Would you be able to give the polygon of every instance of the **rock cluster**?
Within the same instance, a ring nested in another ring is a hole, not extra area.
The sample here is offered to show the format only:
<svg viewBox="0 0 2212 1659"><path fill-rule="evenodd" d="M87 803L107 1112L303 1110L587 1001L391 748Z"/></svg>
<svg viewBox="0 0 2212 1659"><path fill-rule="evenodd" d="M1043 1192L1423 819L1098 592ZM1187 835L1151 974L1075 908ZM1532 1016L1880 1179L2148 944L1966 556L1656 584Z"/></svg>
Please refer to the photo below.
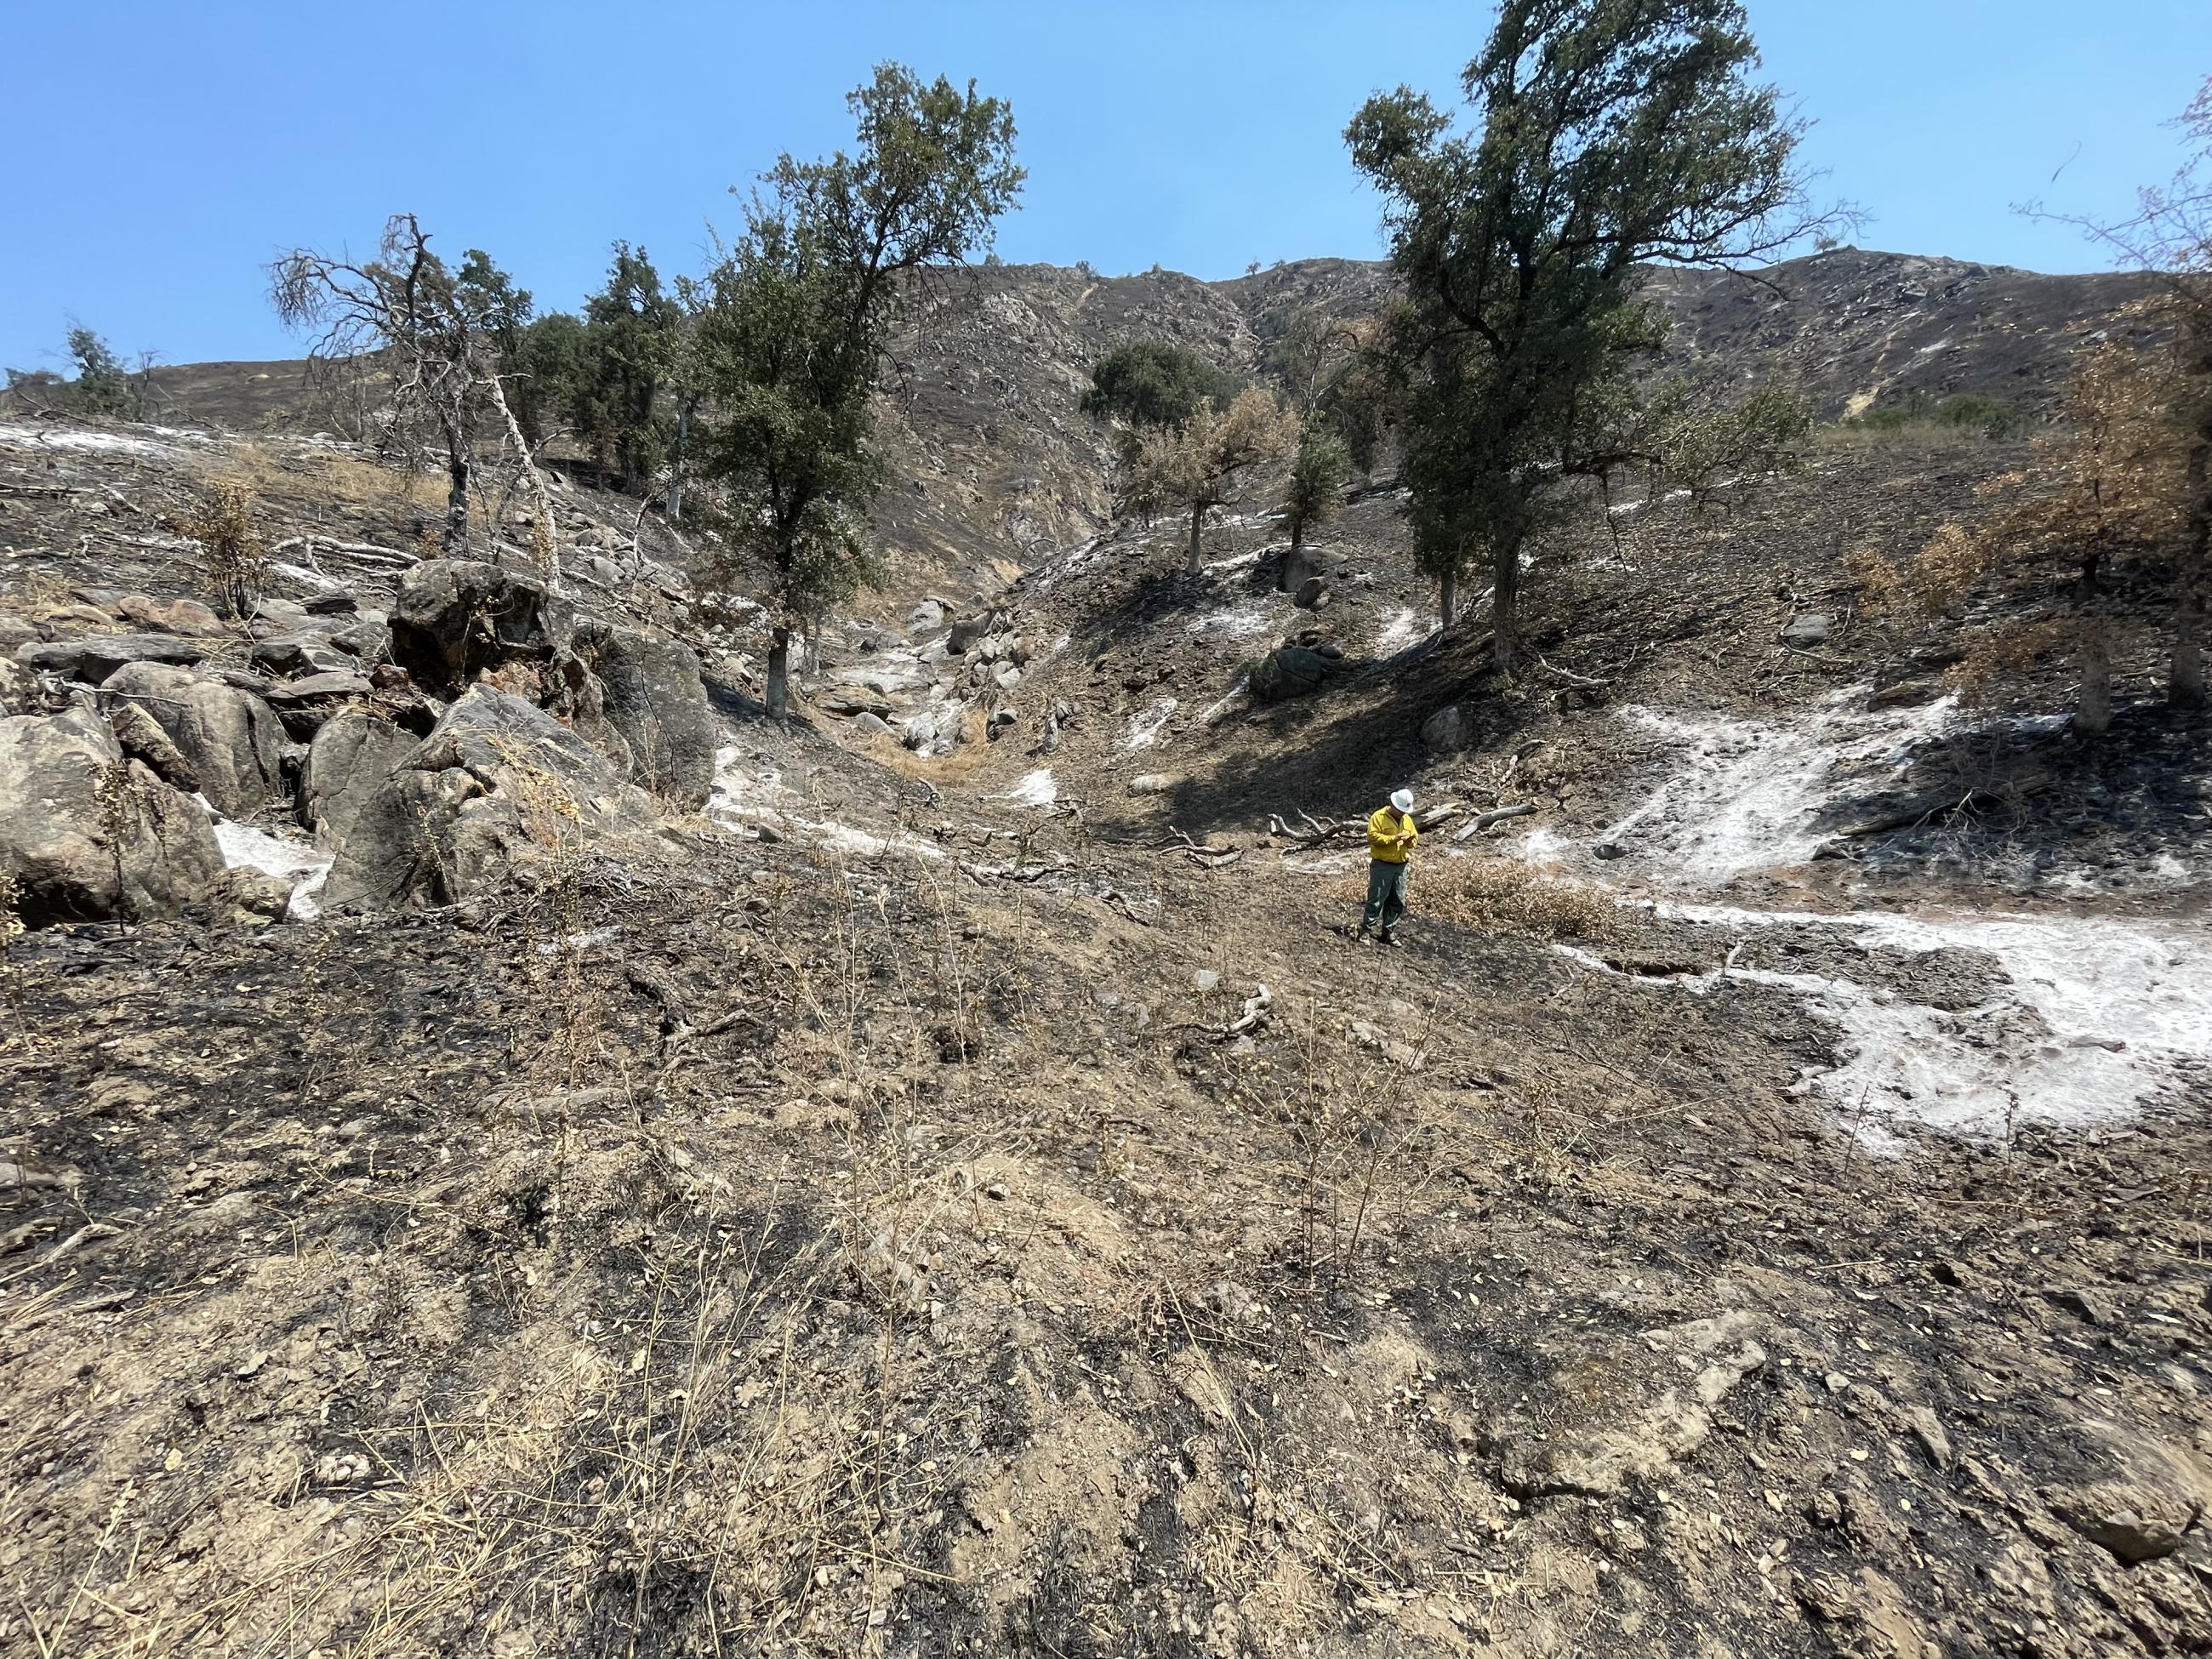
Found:
<svg viewBox="0 0 2212 1659"><path fill-rule="evenodd" d="M246 868L228 871L216 823L283 809L333 860L322 902L356 908L451 902L592 839L649 831L663 811L696 811L711 789L716 737L697 661L687 646L578 611L537 576L483 562L432 559L405 570L387 617L343 591L319 592L307 603L266 598L246 622L228 625L194 599L126 595L104 606L84 601L40 627L13 618L0 682L0 875L12 879L27 922L281 915L291 883ZM94 629L71 637L46 637L69 625ZM110 632L119 618L149 631Z"/></svg>

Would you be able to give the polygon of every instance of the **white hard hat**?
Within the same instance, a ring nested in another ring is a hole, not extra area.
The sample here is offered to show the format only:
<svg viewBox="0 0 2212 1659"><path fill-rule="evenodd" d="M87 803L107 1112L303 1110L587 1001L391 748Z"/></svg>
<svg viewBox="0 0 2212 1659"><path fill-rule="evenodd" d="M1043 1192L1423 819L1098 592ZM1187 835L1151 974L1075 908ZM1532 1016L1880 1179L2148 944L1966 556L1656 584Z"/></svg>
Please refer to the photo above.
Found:
<svg viewBox="0 0 2212 1659"><path fill-rule="evenodd" d="M1410 789L1402 787L1394 792L1390 798L1390 804L1401 813L1411 813L1414 805L1414 798Z"/></svg>

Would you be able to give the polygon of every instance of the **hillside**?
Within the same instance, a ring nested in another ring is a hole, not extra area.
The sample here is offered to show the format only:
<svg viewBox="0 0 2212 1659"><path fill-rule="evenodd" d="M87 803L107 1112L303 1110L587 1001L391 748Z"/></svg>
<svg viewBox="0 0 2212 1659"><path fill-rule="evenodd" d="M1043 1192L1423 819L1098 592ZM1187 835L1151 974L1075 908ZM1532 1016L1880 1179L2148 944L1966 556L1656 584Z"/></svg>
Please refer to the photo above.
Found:
<svg viewBox="0 0 2212 1659"><path fill-rule="evenodd" d="M1299 309L1355 318L1376 313L1388 300L1388 267L1370 262L1321 259L1289 263L1257 275L1211 284L1168 271L1109 278L1043 265L980 267L943 279L909 310L883 393L883 446L897 482L878 509L879 529L894 558L894 613L926 592L992 592L1048 550L1105 529L1112 511L1110 448L1076 407L1092 364L1115 344L1140 336L1168 339L1243 373L1256 371L1262 345ZM2032 417L2047 410L2070 352L2110 325L2118 309L2144 291L2142 279L2122 275L2051 276L1943 259L1845 249L1784 263L1756 278L1695 270L1656 270L1651 280L1673 322L1672 362L1726 380L1778 374L1803 384L1824 420L1926 395L1982 394ZM298 362L167 366L154 377L176 419L250 432L301 432L327 422Z"/></svg>
<svg viewBox="0 0 2212 1659"><path fill-rule="evenodd" d="M1281 532L1260 503L1217 518L1191 577L1174 526L1111 522L1104 452L1072 405L1089 362L1117 337L1156 332L1249 366L1286 303L1371 307L1376 267L1316 260L1224 283L993 267L916 316L884 398L899 589L830 627L788 722L761 712L757 607L690 589L690 546L617 497L562 482L555 563L536 567L510 520L470 566L421 544L437 488L310 436L0 421L0 832L22 919L0 971L0 1654L264 1656L849 1654L2161 1656L2204 1651L2212 1621L2212 940L2205 919L2212 729L2157 700L2164 618L2147 599L2118 628L2113 734L2072 733L2055 668L1969 708L1944 683L1948 629L1864 614L1846 552L1907 553L2027 453L2018 439L1829 431L1794 477L1735 480L1711 505L1621 499L1531 549L1523 674L1490 670L1480 602L1437 631L1388 477L1350 492L1304 605L1274 590ZM1826 405L1971 390L2039 410L2066 355L2127 296L2120 279L2041 277L1844 250L1786 267L1790 300L1707 277L1671 285L1680 349L1730 372L1795 364ZM1402 950L1354 945L1365 814L1404 784L1423 828ZM270 563L248 617L228 620L189 514L223 477L250 480ZM223 366L193 394L244 428L273 410L267 366Z"/></svg>

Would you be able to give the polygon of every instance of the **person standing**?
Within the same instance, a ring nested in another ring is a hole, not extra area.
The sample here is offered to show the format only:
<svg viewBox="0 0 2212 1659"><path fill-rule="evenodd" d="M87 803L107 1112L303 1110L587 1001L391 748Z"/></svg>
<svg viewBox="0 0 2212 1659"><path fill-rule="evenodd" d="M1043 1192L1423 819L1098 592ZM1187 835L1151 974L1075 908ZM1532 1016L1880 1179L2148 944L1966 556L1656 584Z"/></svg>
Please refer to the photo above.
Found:
<svg viewBox="0 0 2212 1659"><path fill-rule="evenodd" d="M1409 789L1400 788L1391 795L1389 804L1376 810L1367 822L1370 860L1367 900L1355 941L1364 943L1371 927L1378 930L1378 943L1388 947L1399 945L1394 931L1405 913L1410 859L1419 833L1411 815L1414 799Z"/></svg>

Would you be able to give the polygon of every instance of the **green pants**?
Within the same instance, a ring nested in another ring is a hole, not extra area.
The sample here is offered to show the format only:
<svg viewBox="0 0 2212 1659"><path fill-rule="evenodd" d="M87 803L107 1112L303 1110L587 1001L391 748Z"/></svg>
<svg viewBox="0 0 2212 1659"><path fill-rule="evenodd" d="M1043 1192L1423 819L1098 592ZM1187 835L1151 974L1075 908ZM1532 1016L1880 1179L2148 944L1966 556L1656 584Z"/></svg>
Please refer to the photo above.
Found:
<svg viewBox="0 0 2212 1659"><path fill-rule="evenodd" d="M1366 901L1360 929L1363 933L1371 927L1378 927L1382 934L1388 937L1405 913L1409 862L1395 863L1371 860Z"/></svg>

